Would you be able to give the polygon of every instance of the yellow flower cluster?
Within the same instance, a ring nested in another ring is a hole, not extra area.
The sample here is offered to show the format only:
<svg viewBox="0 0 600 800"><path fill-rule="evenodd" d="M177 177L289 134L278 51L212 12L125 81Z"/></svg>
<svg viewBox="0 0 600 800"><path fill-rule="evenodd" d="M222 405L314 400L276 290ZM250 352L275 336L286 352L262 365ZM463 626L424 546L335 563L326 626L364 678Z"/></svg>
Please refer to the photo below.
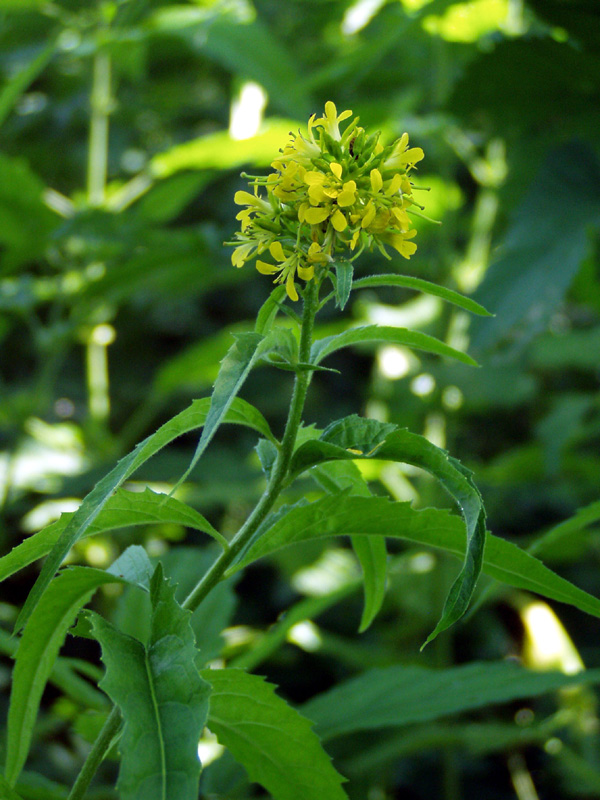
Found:
<svg viewBox="0 0 600 800"><path fill-rule="evenodd" d="M242 229L237 234L231 263L237 267L256 257L256 267L263 274L277 275L275 282L285 283L288 296L293 300L299 299L294 281L297 276L306 281L312 279L316 270L326 270L339 253L347 253L353 260L366 248L377 246L387 258L386 243L407 259L416 251L416 245L412 240L416 233L410 222L411 206L415 205L408 172L425 156L421 148L408 148L408 133L386 148L380 143L378 133L368 137L355 117L341 133L339 123L352 116L351 110L338 115L334 103L327 102L323 118L310 117L307 136L297 134L271 165L275 171L267 176L253 178L254 194L240 190L234 197L236 204L246 206L237 216ZM274 263L257 258L268 252ZM260 196L259 188L266 189L266 199Z"/></svg>

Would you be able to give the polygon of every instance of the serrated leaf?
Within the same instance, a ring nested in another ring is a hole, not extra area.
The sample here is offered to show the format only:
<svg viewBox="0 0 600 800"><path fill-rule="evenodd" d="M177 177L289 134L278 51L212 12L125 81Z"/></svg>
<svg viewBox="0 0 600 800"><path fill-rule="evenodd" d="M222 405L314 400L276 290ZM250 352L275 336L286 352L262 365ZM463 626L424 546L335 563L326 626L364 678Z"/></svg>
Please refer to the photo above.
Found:
<svg viewBox="0 0 600 800"><path fill-rule="evenodd" d="M206 720L210 687L200 676L194 664L196 649L190 622L191 614L181 608L174 598L174 590L164 578L159 564L151 583L152 617L150 635L147 648L135 639L120 632L101 617L94 615L93 622L94 632L102 647L102 656L107 672L100 685L120 708L124 719L124 726L120 744L122 759L117 787L122 800L196 800L201 766L197 755L197 744Z"/></svg>
<svg viewBox="0 0 600 800"><path fill-rule="evenodd" d="M448 302L472 313L487 317L494 316L481 305L470 298L466 297L455 291L422 279L407 276L388 274L370 276L354 280L353 289L377 287L397 287L413 289L431 295L439 297Z"/></svg>
<svg viewBox="0 0 600 800"><path fill-rule="evenodd" d="M349 298L352 289L353 275L353 265L351 261L342 260L335 262L336 280L335 292L336 296L336 306L343 310Z"/></svg>
<svg viewBox="0 0 600 800"><path fill-rule="evenodd" d="M210 405L203 428L201 436L190 464L173 488L172 493L182 484L192 471L215 434L246 378L258 359L277 347L280 341L277 331L271 331L266 337L255 332L236 334L234 343L222 361L210 400Z"/></svg>
<svg viewBox="0 0 600 800"><path fill-rule="evenodd" d="M473 366L478 366L476 361L466 354L453 348L430 335L408 329L387 326L369 325L350 329L339 334L334 335L315 341L311 351L311 361L317 364L335 351L351 345L380 342L385 342L397 344L455 359L463 363Z"/></svg>
<svg viewBox="0 0 600 800"><path fill-rule="evenodd" d="M364 606L359 628L360 634L368 629L378 613L384 600L387 580L387 550L385 538L355 536L351 538L352 547L363 571ZM320 464L311 470L311 475L322 488L331 493L337 493L351 488L352 494L369 497L371 493L360 471L352 461L338 461Z"/></svg>
<svg viewBox="0 0 600 800"><path fill-rule="evenodd" d="M429 721L499 703L541 695L559 688L600 682L600 669L585 671L572 676L557 672L534 672L510 662L475 663L439 670L415 666L395 666L370 670L342 684L304 704L301 711L316 723L316 731L325 740L356 731L398 727L414 723Z"/></svg>
<svg viewBox="0 0 600 800"><path fill-rule="evenodd" d="M145 462L166 445L179 436L204 425L210 408L211 398L193 401L191 406L164 424L153 434L145 439L93 488L62 530L34 586L30 592L15 624L15 633L23 627L52 578L71 548L86 532L119 487ZM254 429L269 439L274 439L267 422L257 409L239 398L235 398L221 421L244 425ZM31 557L42 537L30 545L33 538L21 545L0 561L0 574L6 576L49 551L45 550Z"/></svg>
<svg viewBox="0 0 600 800"><path fill-rule="evenodd" d="M131 545L107 568L106 572L119 578L123 578L133 585L149 590L150 580L154 570L146 551L142 546L136 545Z"/></svg>
<svg viewBox="0 0 600 800"><path fill-rule="evenodd" d="M259 782L277 800L344 800L347 796L341 786L343 779L336 771L313 731L310 722L275 694L275 687L260 677L236 669L202 670L201 676L212 685L208 725L220 741L245 768L251 781Z"/></svg>
<svg viewBox="0 0 600 800"><path fill-rule="evenodd" d="M278 285L272 291L267 299L261 307L257 315L255 329L255 333L265 334L269 332L277 315L281 305L285 298L286 292L284 285Z"/></svg>
<svg viewBox="0 0 600 800"><path fill-rule="evenodd" d="M142 492L135 492L119 489L107 501L102 510L95 519L85 530L79 538L83 538L107 531L132 526L160 523L174 523L208 533L220 542L224 541L221 536L204 517L185 503L164 494L156 493L147 488ZM60 519L27 538L0 559L0 581L50 552L73 517L76 512L66 512L61 515Z"/></svg>
<svg viewBox="0 0 600 800"><path fill-rule="evenodd" d="M313 440L305 443L295 452L290 465L290 474L296 475L308 468L325 461L373 458L409 463L425 470L436 477L457 502L465 521L467 546L463 566L448 595L440 621L427 639L426 644L461 617L466 611L480 573L485 539L485 517L481 497L474 485L469 472L457 461L423 437L387 423L351 416L333 423L325 429L319 440Z"/></svg>
<svg viewBox="0 0 600 800"><path fill-rule="evenodd" d="M69 567L52 582L31 614L19 644L13 675L8 722L5 776L10 785L14 785L25 763L42 694L62 643L80 608L87 603L96 589L102 585L115 582L128 583L125 579L101 570L85 567Z"/></svg>
<svg viewBox="0 0 600 800"><path fill-rule="evenodd" d="M382 497L363 498L337 495L326 497L313 503L292 506L281 510L277 516L266 521L259 537L246 552L240 562L235 565L236 570L283 547L315 538L343 535L371 535L402 539L437 548L463 559L465 547L464 525L460 518L438 509L415 510L407 503L394 502ZM514 544L488 533L486 537L482 569L486 574L511 586L533 592L554 600L569 604L596 617L600 617L600 600L575 586L546 567L543 563Z"/></svg>

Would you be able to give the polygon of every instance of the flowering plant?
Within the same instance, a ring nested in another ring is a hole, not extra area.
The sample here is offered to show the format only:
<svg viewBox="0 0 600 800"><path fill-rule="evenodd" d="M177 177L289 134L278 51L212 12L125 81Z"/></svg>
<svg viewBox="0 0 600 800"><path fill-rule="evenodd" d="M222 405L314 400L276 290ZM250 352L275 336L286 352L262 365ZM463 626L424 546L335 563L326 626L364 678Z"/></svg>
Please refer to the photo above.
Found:
<svg viewBox="0 0 600 800"><path fill-rule="evenodd" d="M219 369L211 396L198 400L145 439L90 491L78 510L32 536L0 560L4 577L44 555L49 555L17 621L17 631L24 629L16 660L8 722L6 764L0 787L11 800L29 751L37 709L66 634L77 616L73 635L97 640L106 670L92 699L104 713L102 726L68 797L81 800L111 744L118 740L121 764L117 787L122 800L197 800L200 769L197 744L206 727L276 800L343 800L342 778L333 767L308 719L275 694L272 686L250 672L281 639L280 631L232 662L212 660L197 643L218 593L228 576L286 546L323 537L348 536L363 574L364 602L359 631L367 629L380 610L386 590L387 564L386 538L401 538L461 555L463 562L429 642L459 619L467 609L482 567L486 530L482 500L469 471L431 441L396 424L350 415L320 430L304 423L305 403L311 380L326 358L342 348L372 342L388 342L473 364L468 355L423 332L390 326L365 325L320 338L315 336L315 316L333 296L342 308L353 289L384 286L401 287L433 295L472 313L487 315L485 308L455 292L414 276L390 274L353 277L353 263L364 249L376 248L389 259L388 246L407 260L416 252L411 217L422 213L413 196L412 172L424 156L421 148L409 148L407 133L388 147L351 120L342 132L339 125L352 115L328 102L323 117L310 117L307 134L294 136L272 163L273 173L251 177L252 192L236 192L241 230L236 235L232 260L237 268L254 259L260 273L275 276L276 285L260 310L253 330L237 334ZM265 478L263 494L236 533L228 537L174 493L194 468L222 423L240 424L258 433L257 451ZM142 547L130 546L106 571L78 565L58 571L73 545L82 537L125 525L174 521L209 535L221 552L196 575L185 599L179 600L160 563L153 564ZM433 508L416 511L411 505L373 494L355 462L373 458L411 464L432 473L455 500L461 516ZM192 462L169 494L128 491L121 486L152 455L185 432L202 429ZM277 437L260 411L238 396L251 369L263 363L295 374L285 430ZM96 589L110 583L143 589L148 602L144 631L132 636L98 613L82 610ZM552 591L556 577L531 556L495 539L487 555L486 569L524 588ZM338 731L354 730L334 692L310 703L306 712L323 736L338 715ZM313 481L311 494L299 501L287 491L300 476ZM285 305L287 299L297 302L302 294L302 316ZM331 280L335 291L320 298L324 281ZM292 326L278 324L280 311L292 319Z"/></svg>

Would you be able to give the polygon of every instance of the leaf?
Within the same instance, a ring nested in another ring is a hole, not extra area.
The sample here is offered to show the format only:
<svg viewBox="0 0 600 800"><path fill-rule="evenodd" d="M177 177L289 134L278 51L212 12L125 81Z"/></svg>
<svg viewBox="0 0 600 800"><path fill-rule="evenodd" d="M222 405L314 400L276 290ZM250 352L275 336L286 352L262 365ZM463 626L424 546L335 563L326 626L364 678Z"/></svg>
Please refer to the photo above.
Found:
<svg viewBox="0 0 600 800"><path fill-rule="evenodd" d="M18 794L11 787L2 775L0 773L0 791L4 800L23 800L22 796Z"/></svg>
<svg viewBox="0 0 600 800"><path fill-rule="evenodd" d="M325 740L356 731L398 727L414 723L429 721L499 703L537 696L565 687L600 682L600 670L591 670L572 675L555 672L534 672L510 662L474 663L438 670L415 666L395 666L370 670L311 700L302 707L302 713L316 722L316 731Z"/></svg>
<svg viewBox="0 0 600 800"><path fill-rule="evenodd" d="M190 407L174 417L136 446L132 452L119 462L115 468L102 479L86 497L63 529L25 603L15 624L15 633L21 629L72 546L84 535L119 486L133 474L138 468L163 447L179 436L204 425L210 406L210 398L193 401ZM270 439L274 438L265 419L258 410L245 401L236 398L231 404L222 421L248 426ZM15 571L44 553L31 557L31 551L27 548L21 551L16 548L10 554L0 561L0 569ZM19 548L29 543L25 542Z"/></svg>
<svg viewBox="0 0 600 800"><path fill-rule="evenodd" d="M495 319L474 327L473 346L479 349L492 348L509 335L523 343L545 328L549 319L565 295L587 251L589 226L594 225L597 229L600 215L600 165L594 153L584 144L571 143L551 152L519 208L507 233L501 256L489 267L476 297L496 312ZM554 200L558 195L562 200L558 206Z"/></svg>
<svg viewBox="0 0 600 800"><path fill-rule="evenodd" d="M234 342L222 362L215 382L201 436L190 464L173 488L171 494L183 483L192 471L216 432L243 383L257 360L279 344L280 340L275 331L266 336L253 332L236 334Z"/></svg>
<svg viewBox="0 0 600 800"><path fill-rule="evenodd" d="M311 728L311 723L275 694L275 687L260 677L235 669L203 670L200 675L212 685L208 725L220 741L245 768L251 781L259 782L277 800L344 800L347 796L341 786L343 779L336 771Z"/></svg>
<svg viewBox="0 0 600 800"><path fill-rule="evenodd" d="M532 543L528 550L529 553L536 554L552 548L563 539L600 520L600 501L596 501L578 510L573 516L553 527Z"/></svg>
<svg viewBox="0 0 600 800"><path fill-rule="evenodd" d="M290 475L296 475L308 468L324 461L341 460L350 460L374 457L379 459L410 463L427 471L436 477L457 502L465 521L467 545L463 567L449 592L440 621L425 643L429 642L441 632L459 619L466 611L480 573L485 539L485 517L481 496L473 484L470 473L457 461L423 437L392 425L351 416L333 423L326 428L319 439L306 442L294 453L290 466Z"/></svg>
<svg viewBox="0 0 600 800"><path fill-rule="evenodd" d="M12 110L15 104L29 86L38 76L44 69L51 59L56 49L56 41L51 41L33 58L19 71L7 81L0 93L0 127Z"/></svg>
<svg viewBox="0 0 600 800"><path fill-rule="evenodd" d="M31 614L19 644L13 675L8 721L5 776L10 785L14 785L25 763L42 694L67 631L74 621L79 609L88 602L95 590L101 585L114 582L127 583L126 579L101 570L85 567L69 567L52 582Z"/></svg>
<svg viewBox="0 0 600 800"><path fill-rule="evenodd" d="M388 342L398 344L452 358L472 366L478 366L476 362L468 355L445 344L436 338L420 332L402 328L374 325L369 325L350 329L339 334L334 335L315 341L311 351L311 361L317 364L326 357L338 350L349 345L378 342Z"/></svg>
<svg viewBox="0 0 600 800"><path fill-rule="evenodd" d="M408 288L417 290L427 294L439 297L448 302L472 313L486 317L494 316L481 305L470 298L466 297L455 291L425 280L412 277L390 274L369 276L355 280L352 288L354 289L384 286Z"/></svg>
<svg viewBox="0 0 600 800"><path fill-rule="evenodd" d="M284 285L277 285L271 292L269 296L260 309L257 315L255 329L255 333L265 334L269 332L286 295L286 290Z"/></svg>
<svg viewBox="0 0 600 800"><path fill-rule="evenodd" d="M336 280L335 295L336 293L336 306L343 310L347 302L352 289L353 273L353 265L351 261L342 260L335 262Z"/></svg>
<svg viewBox="0 0 600 800"><path fill-rule="evenodd" d="M147 488L142 492L135 492L119 489L108 499L100 513L86 529L80 539L107 531L131 526L161 523L174 523L209 533L220 542L224 541L222 537L203 516L186 504L176 499L163 494L156 493ZM57 542L76 512L66 512L61 515L60 519L27 538L0 559L0 581L34 561L48 554Z"/></svg>
<svg viewBox="0 0 600 800"><path fill-rule="evenodd" d="M351 539L352 547L363 571L364 607L358 633L366 631L378 613L384 600L387 580L387 546L384 538L353 536ZM322 488L331 493L336 493L351 488L352 494L369 497L371 493L360 471L352 461L339 461L335 462L327 462L312 468L311 475Z"/></svg>
<svg viewBox="0 0 600 800"><path fill-rule="evenodd" d="M181 608L174 598L174 590L164 578L159 564L154 574L151 584L152 613L150 639L146 647L132 637L123 634L98 615L93 615L93 628L102 648L102 659L106 666L106 674L100 685L120 708L125 723L120 743L122 758L117 787L122 800L196 800L201 766L198 758L197 744L206 720L210 687L199 675L194 663L196 649L190 622L191 614Z"/></svg>
<svg viewBox="0 0 600 800"><path fill-rule="evenodd" d="M233 569L237 570L283 547L311 539L342 535L372 535L403 539L438 548L463 559L465 547L464 525L460 519L444 510L434 509L415 510L407 503L394 502L384 497L368 498L336 495L326 497L309 504L297 504L278 513L270 525L267 519L259 539L254 542ZM514 587L537 593L548 598L569 604L596 617L600 617L600 600L578 588L549 569L543 563L514 544L488 533L486 537L482 570L491 577Z"/></svg>

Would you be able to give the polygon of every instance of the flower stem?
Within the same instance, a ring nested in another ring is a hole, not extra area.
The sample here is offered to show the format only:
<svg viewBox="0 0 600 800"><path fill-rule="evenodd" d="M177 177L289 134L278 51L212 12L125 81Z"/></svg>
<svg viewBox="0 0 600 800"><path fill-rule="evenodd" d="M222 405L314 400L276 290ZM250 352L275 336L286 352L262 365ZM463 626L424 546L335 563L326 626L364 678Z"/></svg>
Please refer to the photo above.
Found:
<svg viewBox="0 0 600 800"><path fill-rule="evenodd" d="M229 549L220 555L188 596L182 605L193 612L222 578L225 572L237 556L246 546L275 503L286 478L303 412L307 392L312 374L310 370L297 372L289 411L281 446L265 491L255 508L230 543ZM318 286L315 280L311 280L307 284L304 296L304 304L299 351L299 363L309 363L314 321L318 306Z"/></svg>
<svg viewBox="0 0 600 800"><path fill-rule="evenodd" d="M119 711L115 705L112 710L93 745L69 795L67 800L82 800L101 762L109 748L119 728L121 721L121 716Z"/></svg>

